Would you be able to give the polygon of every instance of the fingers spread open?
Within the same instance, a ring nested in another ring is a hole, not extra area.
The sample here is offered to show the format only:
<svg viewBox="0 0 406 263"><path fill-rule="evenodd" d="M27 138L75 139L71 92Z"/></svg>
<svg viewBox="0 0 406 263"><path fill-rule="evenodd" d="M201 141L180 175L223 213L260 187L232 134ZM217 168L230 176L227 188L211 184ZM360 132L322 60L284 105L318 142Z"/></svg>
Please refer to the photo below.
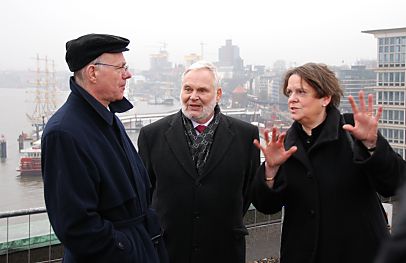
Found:
<svg viewBox="0 0 406 263"><path fill-rule="evenodd" d="M348 100L352 108L354 114L356 114L358 112L358 108L353 97L353 96L350 95L348 98Z"/></svg>
<svg viewBox="0 0 406 263"><path fill-rule="evenodd" d="M366 112L366 110L364 98L364 93L361 89L361 91L359 91L359 97L360 111L362 112ZM355 112L354 113L355 115Z"/></svg>

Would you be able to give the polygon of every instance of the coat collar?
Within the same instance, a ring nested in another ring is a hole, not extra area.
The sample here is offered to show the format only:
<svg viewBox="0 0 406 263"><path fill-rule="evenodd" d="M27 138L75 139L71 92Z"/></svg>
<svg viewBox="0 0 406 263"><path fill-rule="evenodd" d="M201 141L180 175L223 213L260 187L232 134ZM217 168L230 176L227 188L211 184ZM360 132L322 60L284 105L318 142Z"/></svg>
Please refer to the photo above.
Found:
<svg viewBox="0 0 406 263"><path fill-rule="evenodd" d="M88 102L93 109L110 125L114 124L113 123L113 117L114 113L118 112L119 113L127 111L134 107L124 96L122 100L113 102L109 104L110 111L107 109L91 95L84 89L75 82L74 77L70 77L70 88L73 94L83 98L87 102Z"/></svg>
<svg viewBox="0 0 406 263"><path fill-rule="evenodd" d="M197 181L199 181L210 173L219 163L225 155L230 146L234 136L234 134L230 128L231 124L227 118L222 114L220 112L220 121L215 133L214 140L210 151L209 158L204 169L204 173L200 176L198 176L196 167L192 159L184 133L184 128L182 122L181 110L170 119L168 119L169 128L165 133L166 141L173 152L177 160L190 176Z"/></svg>
<svg viewBox="0 0 406 263"><path fill-rule="evenodd" d="M337 108L333 107L327 111L327 115L323 129L320 134L317 140L309 150L308 153L309 153L318 147L322 144L331 141L338 140L341 127L341 123L340 119L341 115ZM291 147L296 145L299 149L291 156L298 159L303 163L309 168L310 167L310 163L308 159L308 155L304 149L303 145L296 130L292 125L287 132L287 135L285 139L285 148L288 149Z"/></svg>
<svg viewBox="0 0 406 263"><path fill-rule="evenodd" d="M193 162L188 146L187 142L184 135L184 130L182 122L181 110L178 113L174 114L172 118L168 119L169 127L165 133L165 138L175 157L188 174L195 178L198 176L197 171Z"/></svg>

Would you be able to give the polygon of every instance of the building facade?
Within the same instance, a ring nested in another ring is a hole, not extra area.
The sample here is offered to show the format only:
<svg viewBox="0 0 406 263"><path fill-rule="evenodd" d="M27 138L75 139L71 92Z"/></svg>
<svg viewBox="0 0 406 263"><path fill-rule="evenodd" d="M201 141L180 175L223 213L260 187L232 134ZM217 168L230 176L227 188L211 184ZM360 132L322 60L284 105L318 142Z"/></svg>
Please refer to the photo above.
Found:
<svg viewBox="0 0 406 263"><path fill-rule="evenodd" d="M366 65L354 65L349 69L337 69L337 75L340 81L340 83L344 91L344 95L341 101L340 106L340 111L344 113L352 112L351 106L348 100L348 96L352 95L358 104L358 94L361 89L367 94L376 94L373 88L376 83L376 74L373 69L366 68Z"/></svg>
<svg viewBox="0 0 406 263"><path fill-rule="evenodd" d="M405 99L406 87L405 83L406 63L406 28L397 28L362 31L364 33L373 34L377 40L377 46L378 66L376 69L376 83L374 87L375 93L375 101L377 105L382 105L384 109L379 124L379 130L390 143L394 150L400 154L404 159L406 146L405 131L406 127L405 122Z"/></svg>

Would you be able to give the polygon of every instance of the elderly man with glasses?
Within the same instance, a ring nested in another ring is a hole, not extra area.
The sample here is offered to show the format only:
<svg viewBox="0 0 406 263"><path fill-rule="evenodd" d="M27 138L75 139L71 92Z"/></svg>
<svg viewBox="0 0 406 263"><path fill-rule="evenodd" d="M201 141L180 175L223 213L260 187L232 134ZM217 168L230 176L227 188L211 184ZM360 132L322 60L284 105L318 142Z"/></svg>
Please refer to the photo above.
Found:
<svg viewBox="0 0 406 263"><path fill-rule="evenodd" d="M114 113L127 111L134 106L123 96L127 79L132 78L122 52L128 51L129 40L121 37L102 34L88 34L66 43L66 60L70 70L75 74L70 80L71 92L66 102L48 121L42 136L42 173L44 181L44 195L49 218L56 235L64 246L64 262L143 262L150 263L167 262L166 252L161 241L161 232L156 215L149 207L150 185L148 177L140 158L124 129L123 125Z"/></svg>

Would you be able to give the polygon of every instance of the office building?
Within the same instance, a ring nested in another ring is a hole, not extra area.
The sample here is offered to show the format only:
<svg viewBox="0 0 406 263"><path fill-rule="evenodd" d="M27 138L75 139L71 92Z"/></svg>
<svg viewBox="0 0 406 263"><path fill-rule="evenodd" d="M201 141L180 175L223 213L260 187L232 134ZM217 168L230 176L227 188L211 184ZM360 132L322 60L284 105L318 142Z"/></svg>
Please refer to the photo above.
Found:
<svg viewBox="0 0 406 263"><path fill-rule="evenodd" d="M390 143L393 149L405 158L405 113L406 109L405 104L405 97L406 87L405 85L406 59L405 55L406 51L406 27L402 28L383 29L362 31L364 33L373 34L377 40L377 45L378 65L376 69L376 82L374 88L376 94L375 99L377 105L382 105L384 109L379 124L379 129L383 135Z"/></svg>

